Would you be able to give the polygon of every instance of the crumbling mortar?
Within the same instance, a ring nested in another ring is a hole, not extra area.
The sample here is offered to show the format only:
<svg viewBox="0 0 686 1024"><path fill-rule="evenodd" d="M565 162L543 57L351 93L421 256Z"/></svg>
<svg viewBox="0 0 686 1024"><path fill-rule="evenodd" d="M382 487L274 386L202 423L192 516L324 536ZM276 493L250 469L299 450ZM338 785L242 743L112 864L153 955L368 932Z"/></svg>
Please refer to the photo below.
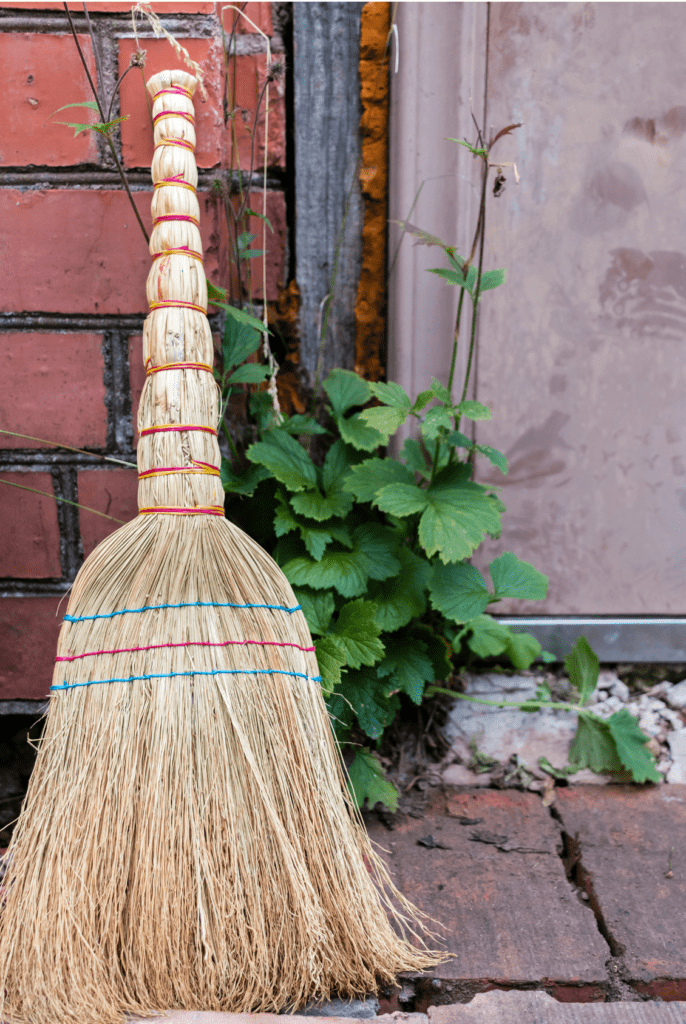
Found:
<svg viewBox="0 0 686 1024"><path fill-rule="evenodd" d="M78 508L68 502L78 503L77 472L72 466L53 466L51 471L55 495L67 500L56 502L57 513L60 535L60 556L63 578L68 581L73 581L83 561L83 550L80 536Z"/></svg>

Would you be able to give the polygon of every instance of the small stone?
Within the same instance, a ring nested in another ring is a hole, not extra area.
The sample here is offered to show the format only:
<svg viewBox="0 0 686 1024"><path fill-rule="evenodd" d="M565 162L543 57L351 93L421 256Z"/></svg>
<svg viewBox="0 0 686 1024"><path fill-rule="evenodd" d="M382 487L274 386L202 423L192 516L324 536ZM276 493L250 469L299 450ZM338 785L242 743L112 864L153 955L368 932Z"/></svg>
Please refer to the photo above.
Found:
<svg viewBox="0 0 686 1024"><path fill-rule="evenodd" d="M612 693L616 684L621 682L618 676L613 672L608 670L600 671L598 678L597 689Z"/></svg>
<svg viewBox="0 0 686 1024"><path fill-rule="evenodd" d="M666 782L670 784L686 784L686 765L680 763L674 762L666 773Z"/></svg>
<svg viewBox="0 0 686 1024"><path fill-rule="evenodd" d="M630 694L629 693L629 689L625 683L618 678L613 684L610 690L611 695L617 698L624 703L628 702Z"/></svg>
<svg viewBox="0 0 686 1024"><path fill-rule="evenodd" d="M649 736L657 736L660 731L660 725L656 715L650 711L644 711L639 718L639 726L641 730Z"/></svg>
<svg viewBox="0 0 686 1024"><path fill-rule="evenodd" d="M657 771L666 776L672 764L671 758L666 757L658 761L656 765Z"/></svg>
<svg viewBox="0 0 686 1024"><path fill-rule="evenodd" d="M672 709L679 710L686 709L686 679L674 685L670 689L665 695L665 699Z"/></svg>

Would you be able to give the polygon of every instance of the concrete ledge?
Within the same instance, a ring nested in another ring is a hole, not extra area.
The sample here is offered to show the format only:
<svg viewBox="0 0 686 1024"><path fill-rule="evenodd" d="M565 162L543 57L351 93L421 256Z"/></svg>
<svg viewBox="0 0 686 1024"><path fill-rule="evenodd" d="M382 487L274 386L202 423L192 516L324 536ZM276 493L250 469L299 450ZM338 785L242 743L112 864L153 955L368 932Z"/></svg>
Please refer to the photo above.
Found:
<svg viewBox="0 0 686 1024"><path fill-rule="evenodd" d="M428 1011L429 1024L682 1024L686 1019L686 1002L662 1003L630 1002L598 1003L560 1003L544 992L536 991L493 991L476 995L471 1003L432 1007Z"/></svg>

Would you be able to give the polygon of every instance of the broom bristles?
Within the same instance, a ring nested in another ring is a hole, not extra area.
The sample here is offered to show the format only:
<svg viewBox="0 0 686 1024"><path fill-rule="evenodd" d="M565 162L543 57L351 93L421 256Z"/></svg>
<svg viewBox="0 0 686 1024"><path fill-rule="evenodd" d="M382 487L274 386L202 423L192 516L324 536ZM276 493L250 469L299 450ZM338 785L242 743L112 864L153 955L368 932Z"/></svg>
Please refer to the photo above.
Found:
<svg viewBox="0 0 686 1024"><path fill-rule="evenodd" d="M340 757L330 729L308 626L285 577L264 550L219 515L223 502L216 432L220 396L208 370L183 368L154 372L146 381L139 410L139 505L159 512L141 516L106 539L85 562L75 582L59 640L50 710L22 814L11 842L0 927L0 1019L26 1024L123 1024L126 1015L169 1010L279 1011L296 1009L312 998L365 996L403 971L425 969L441 959L423 947L418 912L394 889L350 801ZM152 369L177 361L212 364L212 336L202 311L176 307L153 310L144 327L144 360ZM207 306L202 263L191 255L156 257L147 285L151 303L170 298ZM200 251L197 226L172 220L154 228L150 250L181 245ZM157 190L158 209L195 211L193 191L172 184ZM149 83L152 94L163 87L193 88L194 80L184 72L164 72ZM189 121L171 117L157 122L156 137L189 138ZM162 145L167 176L185 171L190 151ZM145 428L162 425L211 428L145 434ZM173 110L193 108L172 89ZM386 910L392 910L398 933L390 926Z"/></svg>

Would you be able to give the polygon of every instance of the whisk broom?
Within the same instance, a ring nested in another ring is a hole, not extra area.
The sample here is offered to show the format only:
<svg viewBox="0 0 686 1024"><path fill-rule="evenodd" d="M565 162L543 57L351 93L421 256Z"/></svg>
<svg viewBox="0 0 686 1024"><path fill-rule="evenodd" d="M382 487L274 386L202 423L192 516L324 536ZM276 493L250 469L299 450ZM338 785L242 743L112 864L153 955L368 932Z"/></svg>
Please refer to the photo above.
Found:
<svg viewBox="0 0 686 1024"><path fill-rule="evenodd" d="M213 344L207 317L197 198L192 96L197 81L184 71L166 71L148 81L154 119L152 268L146 285L151 311L144 326L143 353L148 374L139 409L139 516L106 539L87 559L75 581L59 640L49 715L25 803L12 839L0 923L0 1019L28 1024L122 1024L126 1014L144 1015L169 1009L246 1011L295 1009L311 998L367 995L401 971L428 968L437 958L396 935L385 914L392 903L401 930L417 924L417 913L393 888L351 804L322 699L312 639L289 584L269 555L224 518L216 431L219 403L212 372Z"/></svg>

